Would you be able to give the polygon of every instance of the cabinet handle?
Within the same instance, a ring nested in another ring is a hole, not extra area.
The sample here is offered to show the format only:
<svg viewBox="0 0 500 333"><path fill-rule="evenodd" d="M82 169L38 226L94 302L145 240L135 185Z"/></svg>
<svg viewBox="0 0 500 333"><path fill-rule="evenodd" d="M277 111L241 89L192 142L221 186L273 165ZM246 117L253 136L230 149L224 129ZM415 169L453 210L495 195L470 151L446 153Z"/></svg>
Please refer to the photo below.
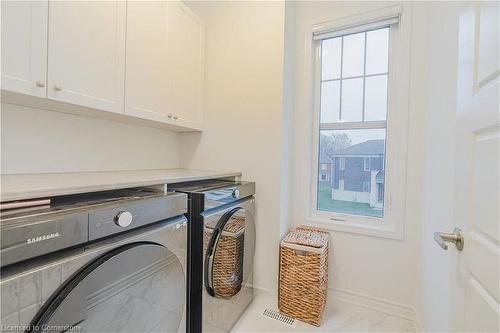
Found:
<svg viewBox="0 0 500 333"><path fill-rule="evenodd" d="M35 82L37 87L45 87L45 82L39 80L35 80L37 81Z"/></svg>
<svg viewBox="0 0 500 333"><path fill-rule="evenodd" d="M178 118L177 114L176 116L175 114L173 117L174 120L177 120Z"/></svg>
<svg viewBox="0 0 500 333"><path fill-rule="evenodd" d="M168 114L167 116L168 118L172 118L172 114Z"/></svg>
<svg viewBox="0 0 500 333"><path fill-rule="evenodd" d="M62 86L56 85L54 85L54 90L57 91L62 91L63 90Z"/></svg>

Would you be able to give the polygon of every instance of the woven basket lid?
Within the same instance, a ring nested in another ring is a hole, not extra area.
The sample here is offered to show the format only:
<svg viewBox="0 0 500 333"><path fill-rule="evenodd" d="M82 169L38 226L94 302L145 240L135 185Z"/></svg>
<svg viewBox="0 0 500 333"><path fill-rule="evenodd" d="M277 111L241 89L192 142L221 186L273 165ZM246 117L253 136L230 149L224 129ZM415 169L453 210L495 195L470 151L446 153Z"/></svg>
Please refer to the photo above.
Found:
<svg viewBox="0 0 500 333"><path fill-rule="evenodd" d="M329 233L327 232L312 228L302 227L298 227L289 232L285 237L282 242L287 243L300 245L304 246L317 248L321 248L325 247L328 243Z"/></svg>
<svg viewBox="0 0 500 333"><path fill-rule="evenodd" d="M245 219L244 217L236 216L232 216L229 221L228 221L224 227L223 231L226 232L233 233L235 234L240 232L245 229ZM205 223L205 227L209 229L214 229L219 219L217 217L216 219L212 219L208 221Z"/></svg>

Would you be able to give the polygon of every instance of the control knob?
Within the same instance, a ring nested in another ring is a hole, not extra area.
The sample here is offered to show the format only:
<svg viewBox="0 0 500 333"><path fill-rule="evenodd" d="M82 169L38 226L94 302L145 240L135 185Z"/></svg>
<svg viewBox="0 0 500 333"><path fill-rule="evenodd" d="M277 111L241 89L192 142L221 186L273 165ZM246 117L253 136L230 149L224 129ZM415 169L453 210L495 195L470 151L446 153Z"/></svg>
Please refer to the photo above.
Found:
<svg viewBox="0 0 500 333"><path fill-rule="evenodd" d="M119 212L114 218L114 220L115 224L119 226L124 228L129 226L132 222L133 218L133 216L130 212L126 211L121 211L123 212Z"/></svg>

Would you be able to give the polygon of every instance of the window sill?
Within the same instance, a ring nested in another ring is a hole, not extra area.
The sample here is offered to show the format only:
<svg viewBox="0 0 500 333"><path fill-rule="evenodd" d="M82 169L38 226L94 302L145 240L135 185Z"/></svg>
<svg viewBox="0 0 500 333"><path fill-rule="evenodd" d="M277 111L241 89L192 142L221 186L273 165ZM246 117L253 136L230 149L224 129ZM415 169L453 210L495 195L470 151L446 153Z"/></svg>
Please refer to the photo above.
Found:
<svg viewBox="0 0 500 333"><path fill-rule="evenodd" d="M336 221L328 218L311 216L311 217L306 218L305 226L315 227L332 231L337 231L347 233L357 234L374 237L397 240L404 240L403 228L398 228L391 226L383 222L378 222L382 224L375 226L370 224L353 221Z"/></svg>

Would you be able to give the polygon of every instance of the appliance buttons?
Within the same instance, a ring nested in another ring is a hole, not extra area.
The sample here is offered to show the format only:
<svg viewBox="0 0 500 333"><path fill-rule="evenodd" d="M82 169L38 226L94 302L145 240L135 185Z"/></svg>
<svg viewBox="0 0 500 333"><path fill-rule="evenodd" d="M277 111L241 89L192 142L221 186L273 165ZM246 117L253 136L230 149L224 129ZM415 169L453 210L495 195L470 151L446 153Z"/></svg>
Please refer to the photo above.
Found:
<svg viewBox="0 0 500 333"><path fill-rule="evenodd" d="M240 197L240 193L238 189L235 189L232 194L233 197L237 199Z"/></svg>
<svg viewBox="0 0 500 333"><path fill-rule="evenodd" d="M119 226L124 228L129 226L132 222L133 218L133 216L130 212L126 211L120 211L114 218L114 220L115 224Z"/></svg>

